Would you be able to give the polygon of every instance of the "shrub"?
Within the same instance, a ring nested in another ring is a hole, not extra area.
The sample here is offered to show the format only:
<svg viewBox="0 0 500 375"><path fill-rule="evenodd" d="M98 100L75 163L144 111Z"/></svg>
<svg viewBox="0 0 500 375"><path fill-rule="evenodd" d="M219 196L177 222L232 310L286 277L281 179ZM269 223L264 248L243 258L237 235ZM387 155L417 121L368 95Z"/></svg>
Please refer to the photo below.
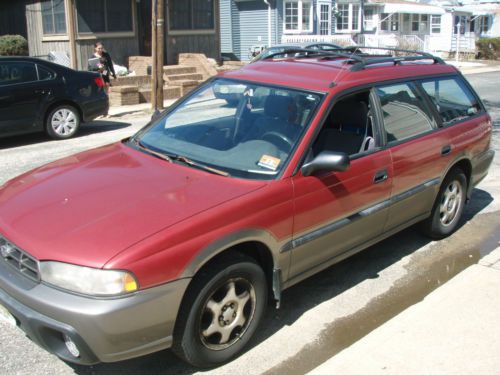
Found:
<svg viewBox="0 0 500 375"><path fill-rule="evenodd" d="M500 38L484 38L480 39L476 42L477 52L477 57L483 59L500 59Z"/></svg>
<svg viewBox="0 0 500 375"><path fill-rule="evenodd" d="M19 35L4 35L0 37L0 55L5 56L28 56L28 44L27 40L23 37Z"/></svg>

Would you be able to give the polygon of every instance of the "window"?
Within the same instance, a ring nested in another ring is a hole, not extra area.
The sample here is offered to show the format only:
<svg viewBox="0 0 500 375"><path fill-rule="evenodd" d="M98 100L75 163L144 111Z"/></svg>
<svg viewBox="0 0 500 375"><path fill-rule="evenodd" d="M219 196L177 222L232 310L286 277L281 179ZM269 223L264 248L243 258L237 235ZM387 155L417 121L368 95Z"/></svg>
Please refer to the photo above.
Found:
<svg viewBox="0 0 500 375"><path fill-rule="evenodd" d="M78 31L82 33L117 32L122 32L133 31L132 8L132 2L128 0L76 0L77 14L77 19Z"/></svg>
<svg viewBox="0 0 500 375"><path fill-rule="evenodd" d="M339 31L348 31L348 32L360 30L360 6L357 4L338 4L338 11L339 15L337 18L336 30Z"/></svg>
<svg viewBox="0 0 500 375"><path fill-rule="evenodd" d="M425 105L412 84L397 84L392 86L378 87L376 90L377 96L379 97L382 109L385 129L388 142L396 142L416 136L427 132L433 129L435 124Z"/></svg>
<svg viewBox="0 0 500 375"><path fill-rule="evenodd" d="M44 81L54 79L55 77L55 73L52 71L46 68L39 65L37 65L38 75L40 81Z"/></svg>
<svg viewBox="0 0 500 375"><path fill-rule="evenodd" d="M414 31L419 31L419 15L417 14L412 14L411 30Z"/></svg>
<svg viewBox="0 0 500 375"><path fill-rule="evenodd" d="M431 34L437 34L441 33L441 15L431 15Z"/></svg>
<svg viewBox="0 0 500 375"><path fill-rule="evenodd" d="M455 16L454 21L454 34L456 35L458 32L458 27L461 35L465 34L466 30L467 22L467 17L465 16Z"/></svg>
<svg viewBox="0 0 500 375"><path fill-rule="evenodd" d="M45 0L41 2L42 18L42 22L43 34L47 35L54 34L66 34L66 26L65 11L64 0Z"/></svg>
<svg viewBox="0 0 500 375"><path fill-rule="evenodd" d="M0 86L30 82L36 81L38 80L35 66L33 63L17 62L15 63L5 62L0 64Z"/></svg>
<svg viewBox="0 0 500 375"><path fill-rule="evenodd" d="M465 84L457 79L453 78L443 79L428 81L423 83L422 86L425 91L430 97L432 101L435 105L442 119L444 125L445 125L473 116L479 112L481 108L477 100Z"/></svg>
<svg viewBox="0 0 500 375"><path fill-rule="evenodd" d="M319 11L319 25L320 35L330 35L331 31L331 8L330 4L320 4Z"/></svg>
<svg viewBox="0 0 500 375"><path fill-rule="evenodd" d="M374 30L375 27L374 22L374 13L373 9L369 8L364 10L364 30L366 31L370 31Z"/></svg>
<svg viewBox="0 0 500 375"><path fill-rule="evenodd" d="M285 1L284 5L284 9L285 15L284 14L285 23L284 21L285 32L312 32L312 2L310 1L300 0L302 1Z"/></svg>
<svg viewBox="0 0 500 375"><path fill-rule="evenodd" d="M398 31L399 29L399 14L395 13L394 14L382 13L381 16L381 30L384 31Z"/></svg>
<svg viewBox="0 0 500 375"><path fill-rule="evenodd" d="M481 34L485 34L489 32L491 25L491 17L489 16L481 16L480 19L480 32Z"/></svg>
<svg viewBox="0 0 500 375"><path fill-rule="evenodd" d="M168 3L169 9L169 25L170 30L213 30L215 26L214 15L214 0L175 0Z"/></svg>

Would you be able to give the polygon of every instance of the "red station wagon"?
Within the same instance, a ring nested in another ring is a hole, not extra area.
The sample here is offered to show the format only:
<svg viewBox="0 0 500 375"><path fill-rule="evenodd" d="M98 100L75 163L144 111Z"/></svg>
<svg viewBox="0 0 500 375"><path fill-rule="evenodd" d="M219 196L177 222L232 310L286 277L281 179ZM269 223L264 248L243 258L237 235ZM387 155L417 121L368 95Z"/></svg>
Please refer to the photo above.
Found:
<svg viewBox="0 0 500 375"><path fill-rule="evenodd" d="M454 232L473 187L486 175L495 153L490 149L492 122L479 98L457 69L430 55L414 52L399 56L317 51L309 56L280 59L274 56L209 80L129 139L59 160L20 176L0 188L0 304L33 341L63 359L82 364L119 361L171 347L183 359L196 366L206 367L220 364L236 356L253 336L269 300L279 303L282 291L307 277L417 222L435 240Z"/></svg>

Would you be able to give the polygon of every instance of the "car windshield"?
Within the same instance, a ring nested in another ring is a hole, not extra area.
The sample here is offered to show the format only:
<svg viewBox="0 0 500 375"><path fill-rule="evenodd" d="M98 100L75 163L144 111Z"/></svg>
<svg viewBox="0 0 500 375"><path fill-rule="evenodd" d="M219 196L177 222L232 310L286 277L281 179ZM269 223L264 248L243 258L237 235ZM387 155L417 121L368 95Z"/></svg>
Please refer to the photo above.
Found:
<svg viewBox="0 0 500 375"><path fill-rule="evenodd" d="M173 110L153 123L133 137L130 142L132 146L172 162L178 162L220 174L252 179L273 179L282 171L304 131L309 124L322 98L321 94L278 87L266 86L223 79L218 79L212 81L191 95Z"/></svg>

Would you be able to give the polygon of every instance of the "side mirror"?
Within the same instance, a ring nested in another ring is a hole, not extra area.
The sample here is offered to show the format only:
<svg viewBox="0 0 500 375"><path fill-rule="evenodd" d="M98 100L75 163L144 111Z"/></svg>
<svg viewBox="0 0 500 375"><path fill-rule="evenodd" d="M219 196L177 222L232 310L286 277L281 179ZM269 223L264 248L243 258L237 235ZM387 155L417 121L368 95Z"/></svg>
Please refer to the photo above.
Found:
<svg viewBox="0 0 500 375"><path fill-rule="evenodd" d="M350 162L350 158L346 153L340 152L323 151L319 154L311 161L303 165L301 169L303 176L309 176L314 174L320 171L333 171L342 172L348 169Z"/></svg>

